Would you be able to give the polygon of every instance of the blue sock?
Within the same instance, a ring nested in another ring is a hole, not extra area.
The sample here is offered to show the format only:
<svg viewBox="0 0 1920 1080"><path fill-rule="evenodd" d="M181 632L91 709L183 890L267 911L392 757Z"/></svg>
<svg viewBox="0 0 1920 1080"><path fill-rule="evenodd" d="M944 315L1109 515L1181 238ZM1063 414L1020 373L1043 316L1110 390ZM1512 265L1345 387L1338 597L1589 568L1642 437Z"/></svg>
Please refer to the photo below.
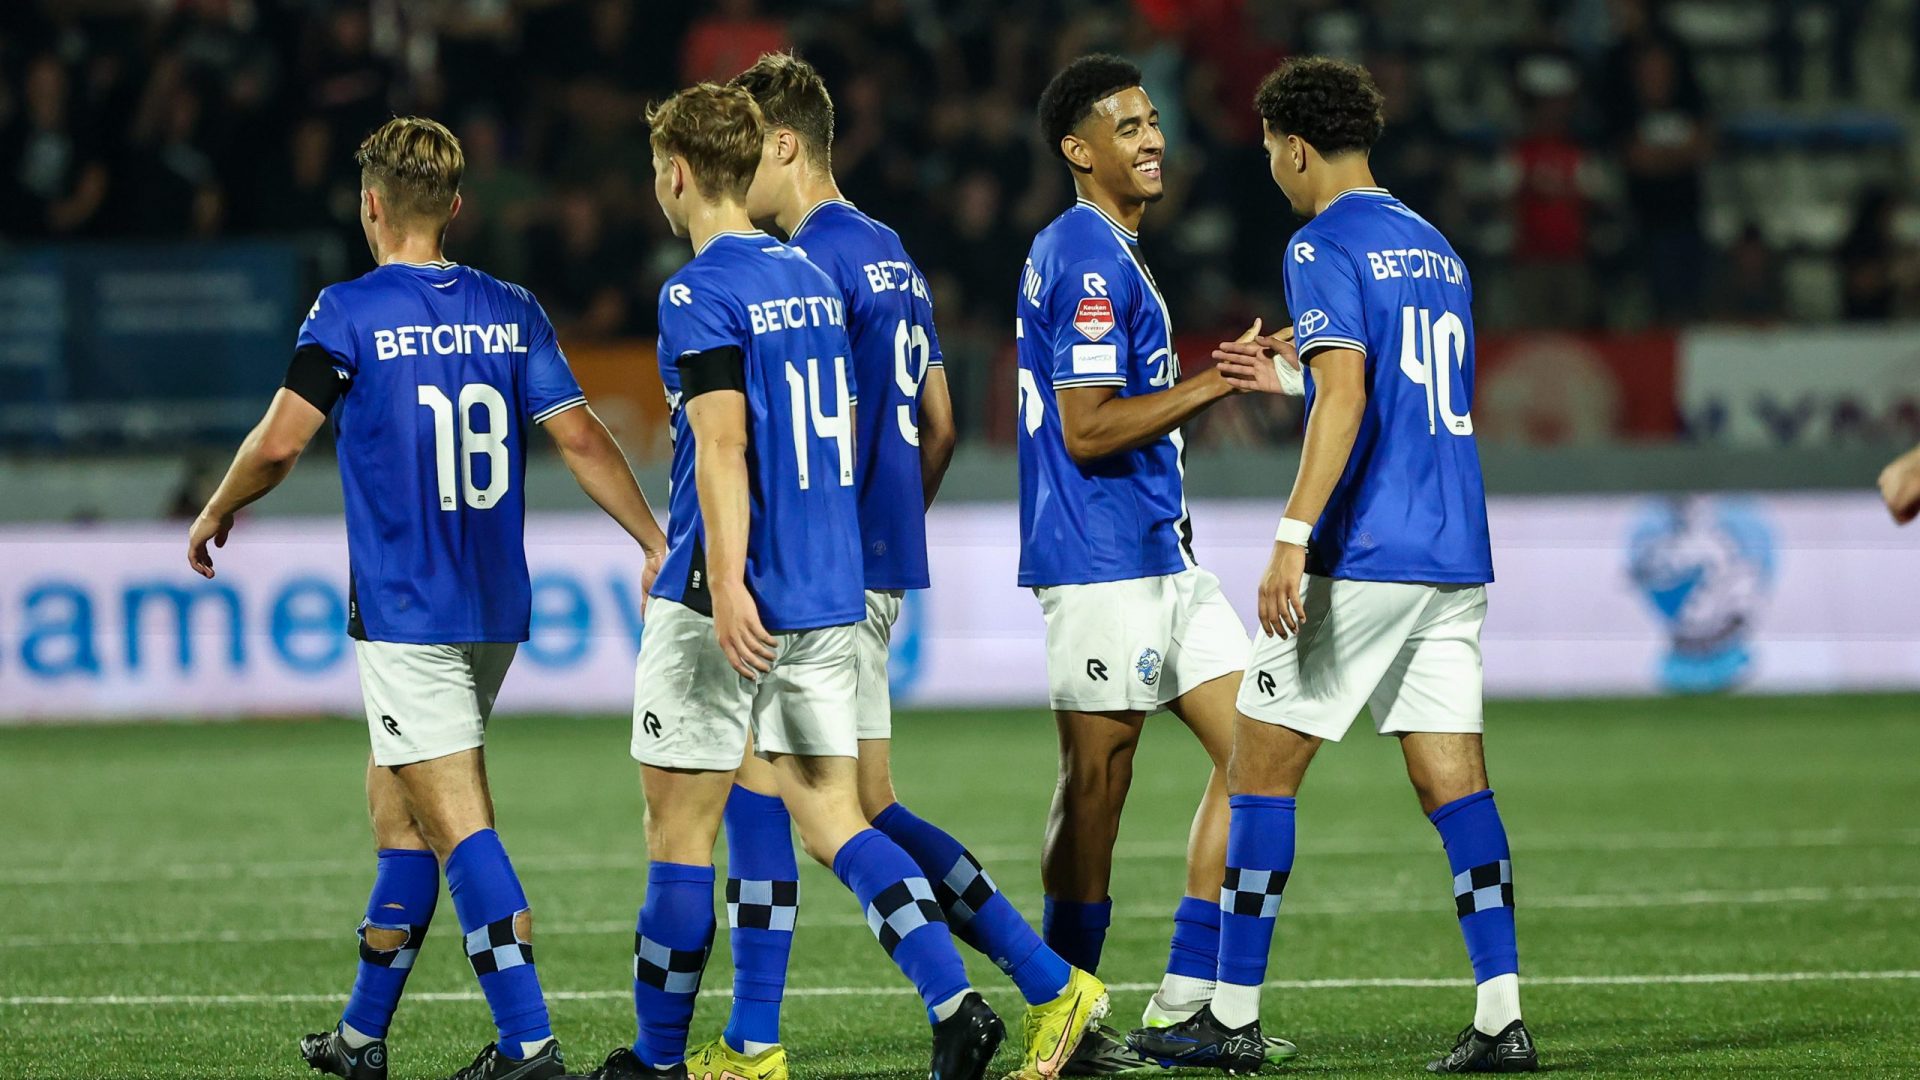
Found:
<svg viewBox="0 0 1920 1080"><path fill-rule="evenodd" d="M1043 912L1043 936L1046 944L1073 966L1089 973L1097 973L1106 933L1111 921L1112 899L1095 902L1071 902L1045 897Z"/></svg>
<svg viewBox="0 0 1920 1080"><path fill-rule="evenodd" d="M1030 1005L1051 1001L1063 992L1072 976L1068 962L1046 947L969 851L948 833L916 816L896 801L874 818L873 825L903 849L930 881L953 933L995 963L1012 979Z"/></svg>
<svg viewBox="0 0 1920 1080"><path fill-rule="evenodd" d="M636 927L633 993L639 1028L633 1051L646 1065L659 1069L684 1061L691 1016L715 932L713 899L714 867L656 862L649 867L647 889Z"/></svg>
<svg viewBox="0 0 1920 1080"><path fill-rule="evenodd" d="M870 928L898 967L914 983L928 1009L930 1022L938 1022L933 1009L969 989L968 977L930 884L909 856L881 832L867 828L847 841L834 857L832 870L853 892L863 908Z"/></svg>
<svg viewBox="0 0 1920 1080"><path fill-rule="evenodd" d="M1500 975L1518 973L1511 856L1507 838L1490 789L1439 806L1429 817L1441 835L1454 876L1456 908L1477 984Z"/></svg>
<svg viewBox="0 0 1920 1080"><path fill-rule="evenodd" d="M1217 902L1193 897L1183 897L1177 907L1166 973L1211 982L1216 978L1220 942L1221 910Z"/></svg>
<svg viewBox="0 0 1920 1080"><path fill-rule="evenodd" d="M1263 984L1282 893L1292 867L1295 850L1295 798L1280 796L1234 795L1230 797L1230 822L1225 874L1221 894L1217 976L1219 983L1256 987Z"/></svg>
<svg viewBox="0 0 1920 1080"><path fill-rule="evenodd" d="M515 917L530 907L496 831L486 828L466 838L447 856L445 871L450 893L465 939L466 952L495 1020L501 1052L516 1059L528 1056L523 1045L551 1038L552 1034L530 943L519 939L514 927Z"/></svg>
<svg viewBox="0 0 1920 1080"><path fill-rule="evenodd" d="M378 852L376 875L363 921L359 926L360 960L353 988L341 1021L370 1038L384 1038L432 918L439 895L440 867L431 850L383 849ZM368 930L404 931L405 941L393 949L375 950L365 942Z"/></svg>
<svg viewBox="0 0 1920 1080"><path fill-rule="evenodd" d="M728 851L727 907L734 972L732 1011L722 1037L738 1052L749 1042L772 1044L780 1042L780 1014L798 904L798 872L789 815L781 800L737 785L731 789L724 814Z"/></svg>

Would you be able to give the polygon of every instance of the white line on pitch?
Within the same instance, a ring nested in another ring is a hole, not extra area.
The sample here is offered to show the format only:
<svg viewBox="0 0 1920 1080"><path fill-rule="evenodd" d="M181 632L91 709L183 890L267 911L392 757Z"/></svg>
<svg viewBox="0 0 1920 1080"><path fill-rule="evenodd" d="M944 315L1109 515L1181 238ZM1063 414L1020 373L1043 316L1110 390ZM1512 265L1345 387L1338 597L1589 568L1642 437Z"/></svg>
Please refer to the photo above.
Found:
<svg viewBox="0 0 1920 1080"><path fill-rule="evenodd" d="M1820 830L1657 832L1606 834L1544 834L1515 836L1512 847L1526 855L1550 853L1799 849L1920 846L1920 829L1886 830L1824 829ZM9 870L0 874L0 887L23 887L304 878L368 874L371 859L186 863L125 867L60 866ZM638 850L613 853L528 854L514 859L517 870L541 873L641 870L648 866L644 854ZM1432 852L1438 844L1429 833L1412 833L1405 839L1300 840L1301 857L1357 857ZM1114 856L1125 861L1185 858L1184 843L1120 843ZM985 862L1035 861L1040 850L1032 844L984 844L973 849Z"/></svg>
<svg viewBox="0 0 1920 1080"><path fill-rule="evenodd" d="M1654 893L1604 893L1537 896L1523 893L1520 902L1528 909L1606 909L1681 906L1729 906L1810 903L1907 901L1920 900L1920 885L1833 887L1814 886L1745 890L1694 890ZM149 934L67 935L20 936L0 939L0 949L123 946L207 945L348 940L351 935L336 927L249 931L231 930L166 931ZM1444 893L1429 897L1376 896L1287 902L1282 911L1291 916L1352 916L1453 911ZM542 924L537 931L540 936L630 935L634 924L631 920ZM804 905L800 928L867 928L866 920L855 915L815 914ZM1114 909L1114 918L1129 920L1157 920L1170 918L1169 907L1131 903Z"/></svg>
<svg viewBox="0 0 1920 1080"><path fill-rule="evenodd" d="M1535 976L1526 980L1530 986L1640 986L1839 982L1887 982L1920 980L1920 970L1874 971L1728 972L1606 975ZM0 998L0 1006L92 1006L107 1007L180 1006L196 1007L339 1003L344 995L332 993L284 994L40 996L28 995ZM1274 990L1431 989L1471 988L1473 981L1467 978L1382 978L1271 980L1264 986ZM909 995L916 992L912 986L893 984L881 986L791 987L786 990L786 997L841 997ZM609 989L588 991L549 991L545 996L552 1001L630 1000L631 991ZM408 1002L479 1002L485 999L478 991L414 992L406 995ZM1157 988L1158 983L1108 983L1110 991L1143 992ZM704 997L727 998L732 991L718 988L701 991Z"/></svg>

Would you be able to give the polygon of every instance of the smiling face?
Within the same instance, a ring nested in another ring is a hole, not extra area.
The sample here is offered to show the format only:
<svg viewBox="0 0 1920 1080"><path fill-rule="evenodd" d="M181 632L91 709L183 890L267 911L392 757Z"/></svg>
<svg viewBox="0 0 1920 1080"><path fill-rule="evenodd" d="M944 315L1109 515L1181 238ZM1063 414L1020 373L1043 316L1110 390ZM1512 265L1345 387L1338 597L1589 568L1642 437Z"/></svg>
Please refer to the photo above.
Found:
<svg viewBox="0 0 1920 1080"><path fill-rule="evenodd" d="M1069 160L1089 171L1092 181L1119 202L1134 204L1156 202L1165 195L1162 168L1166 144L1159 125L1159 115L1143 87L1133 86L1095 102L1088 116L1062 143Z"/></svg>

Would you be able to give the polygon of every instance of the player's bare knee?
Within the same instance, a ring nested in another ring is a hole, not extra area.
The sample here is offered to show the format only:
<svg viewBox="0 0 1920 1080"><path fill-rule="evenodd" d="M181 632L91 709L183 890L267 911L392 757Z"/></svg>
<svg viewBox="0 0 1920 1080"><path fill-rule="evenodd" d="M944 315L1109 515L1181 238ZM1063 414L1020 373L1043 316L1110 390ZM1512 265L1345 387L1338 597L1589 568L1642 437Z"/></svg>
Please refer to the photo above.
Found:
<svg viewBox="0 0 1920 1080"><path fill-rule="evenodd" d="M388 927L369 924L361 929L361 937L368 949L380 953L395 952L405 946L410 935L405 927Z"/></svg>

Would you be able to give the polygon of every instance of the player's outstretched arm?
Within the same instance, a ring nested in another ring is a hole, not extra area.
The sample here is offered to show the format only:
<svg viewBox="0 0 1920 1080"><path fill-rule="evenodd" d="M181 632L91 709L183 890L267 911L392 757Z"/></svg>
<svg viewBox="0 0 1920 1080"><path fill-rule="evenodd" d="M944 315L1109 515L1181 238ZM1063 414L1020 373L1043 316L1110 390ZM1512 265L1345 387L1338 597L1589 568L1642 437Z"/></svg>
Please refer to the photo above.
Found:
<svg viewBox="0 0 1920 1080"><path fill-rule="evenodd" d="M1218 370L1212 369L1163 391L1121 398L1113 386L1064 387L1056 391L1066 450L1077 463L1086 464L1110 455L1130 450L1162 437L1219 400L1237 392Z"/></svg>
<svg viewBox="0 0 1920 1080"><path fill-rule="evenodd" d="M1920 445L1888 464L1879 476L1877 485L1896 524L1905 525L1920 515Z"/></svg>
<svg viewBox="0 0 1920 1080"><path fill-rule="evenodd" d="M1311 526L1317 522L1345 469L1362 420L1366 401L1366 369L1364 355L1354 349L1328 348L1314 353L1310 359L1318 394L1308 422L1300 467L1285 512L1285 518ZM1283 637L1298 632L1306 619L1299 586L1304 572L1306 549L1300 544L1277 540L1259 591L1258 606L1261 625L1268 634Z"/></svg>
<svg viewBox="0 0 1920 1080"><path fill-rule="evenodd" d="M1256 318L1254 324L1235 341L1221 343L1212 354L1220 372L1234 388L1245 391L1298 396L1304 395L1305 389L1302 366L1293 342L1294 331L1291 325L1272 335L1261 335L1262 320Z"/></svg>
<svg viewBox="0 0 1920 1080"><path fill-rule="evenodd" d="M695 481L705 531L707 568L716 636L731 665L748 679L770 670L777 645L760 620L756 604L744 581L750 524L750 485L746 454L748 442L745 393L738 390L712 390L689 399L684 406L695 441Z"/></svg>
<svg viewBox="0 0 1920 1080"><path fill-rule="evenodd" d="M642 588L644 594L649 592L666 554L666 539L622 449L591 408L585 405L558 413L542 425L554 441L565 463L584 492L637 541L645 554Z"/></svg>
<svg viewBox="0 0 1920 1080"><path fill-rule="evenodd" d="M224 479L190 528L188 557L191 568L208 579L216 576L207 544L223 548L237 511L272 491L290 473L300 455L327 418L325 413L293 390L280 388L260 423L244 439Z"/></svg>
<svg viewBox="0 0 1920 1080"><path fill-rule="evenodd" d="M951 461L957 441L957 432L951 397L943 366L934 366L927 370L920 389L919 444L925 506L931 508Z"/></svg>

